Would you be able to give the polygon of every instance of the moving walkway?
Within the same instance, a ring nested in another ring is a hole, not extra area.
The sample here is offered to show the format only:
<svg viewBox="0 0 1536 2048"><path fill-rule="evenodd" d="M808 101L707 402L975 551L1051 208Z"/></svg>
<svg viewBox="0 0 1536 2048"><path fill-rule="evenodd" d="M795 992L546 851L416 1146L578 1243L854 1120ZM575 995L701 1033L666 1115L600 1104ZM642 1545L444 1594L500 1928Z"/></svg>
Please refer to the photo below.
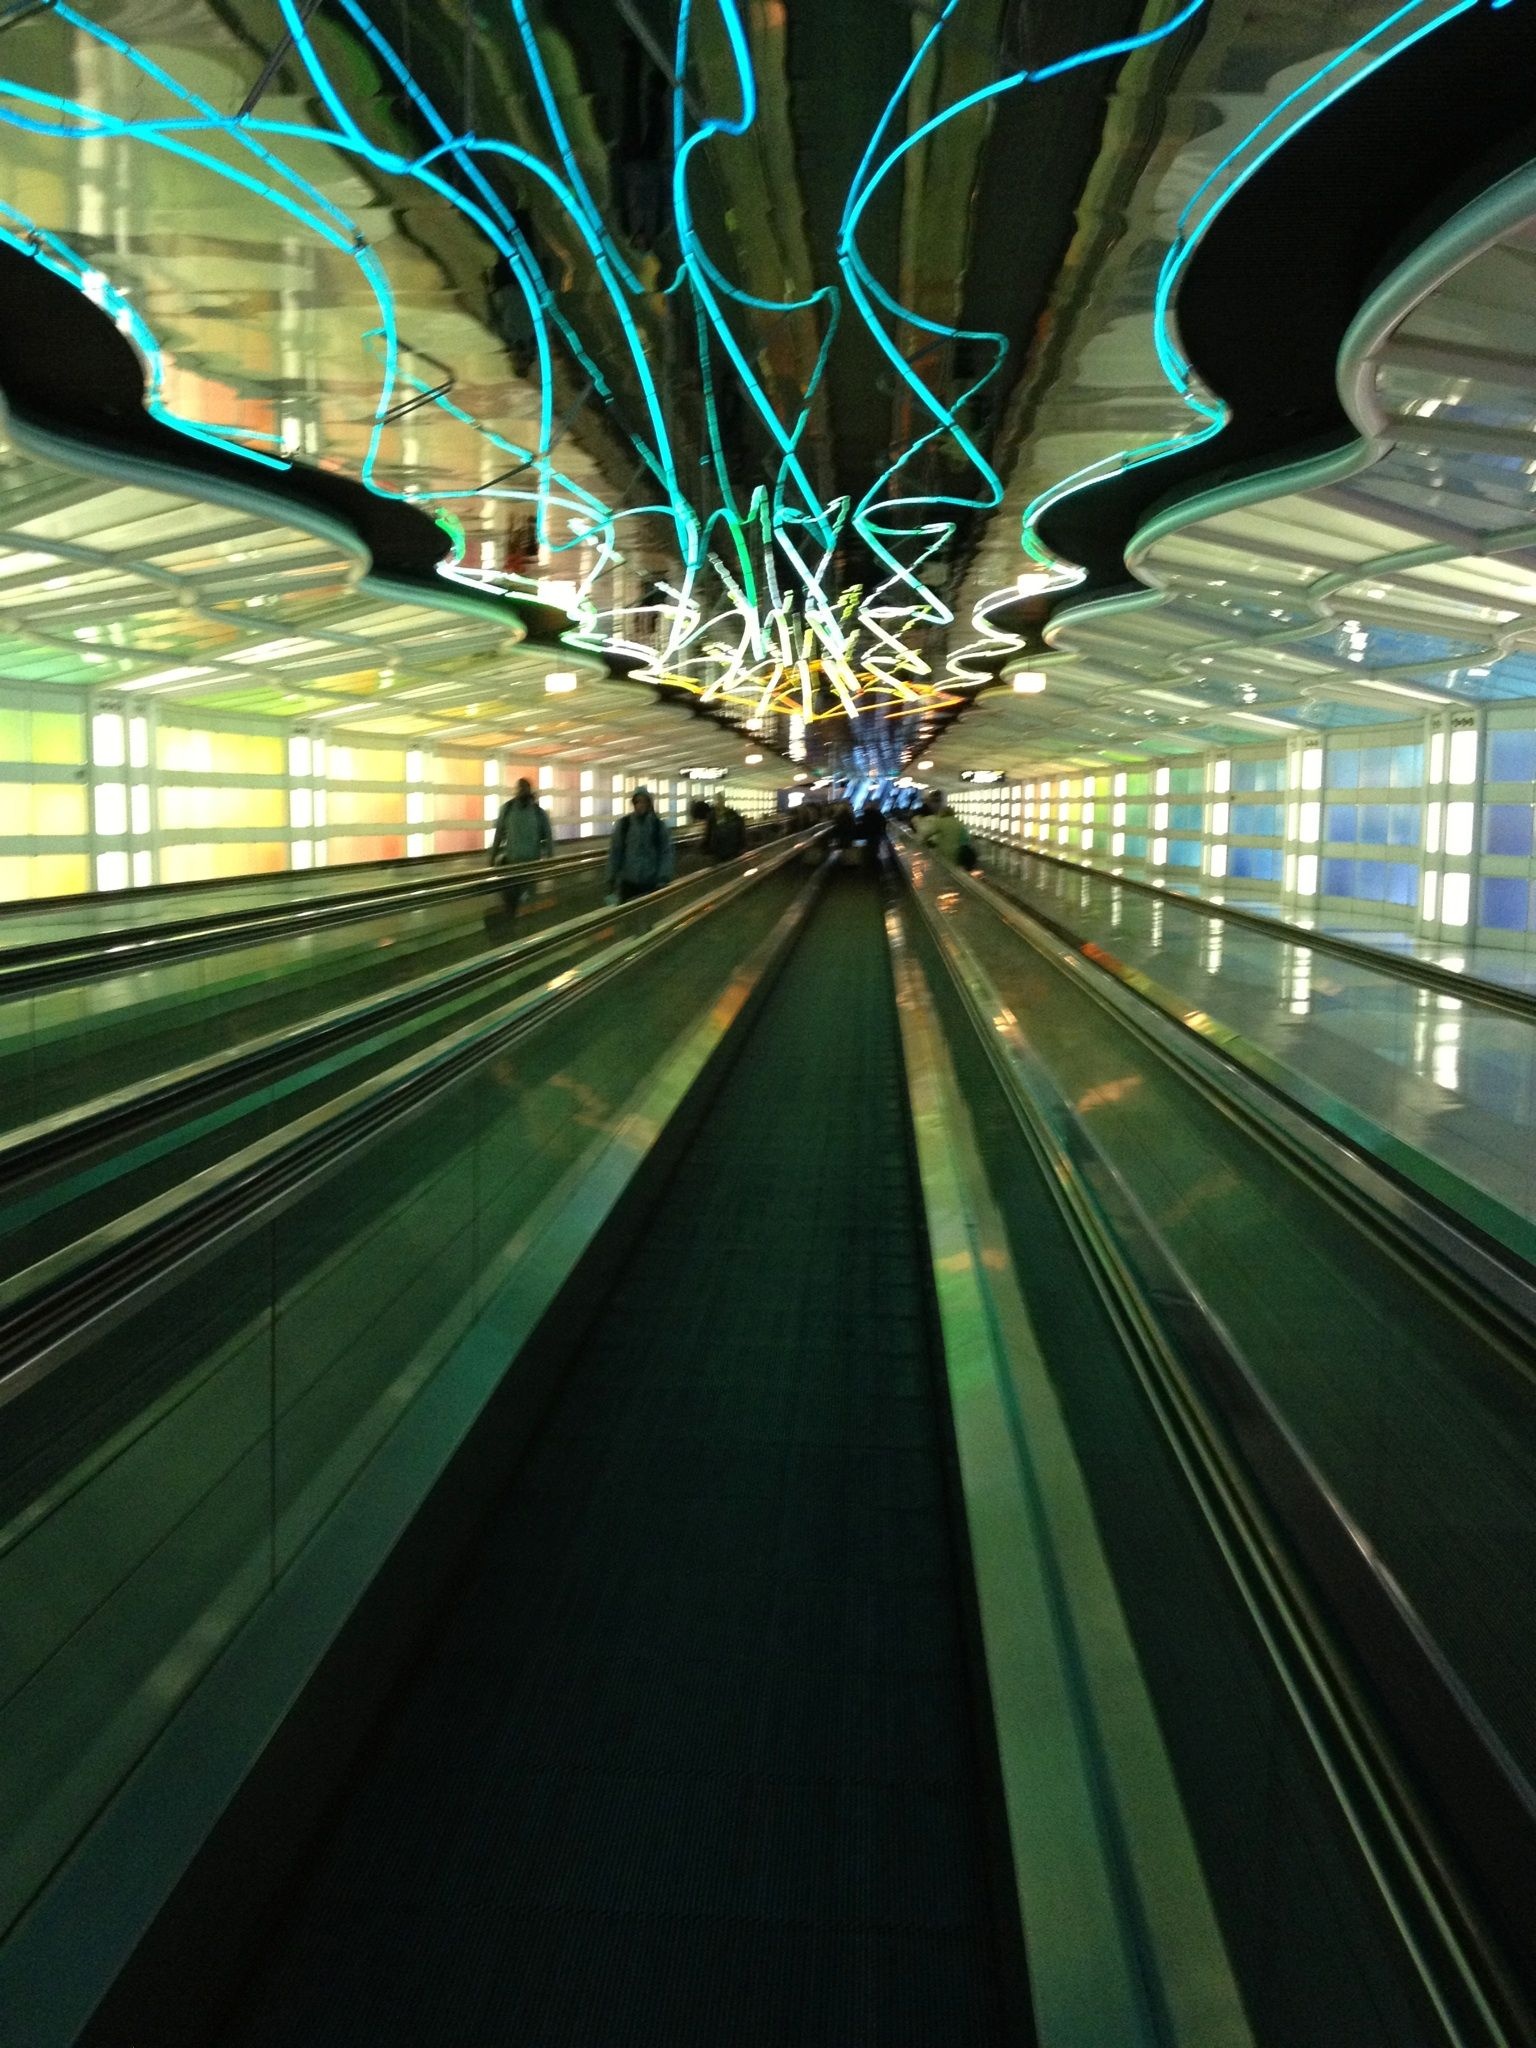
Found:
<svg viewBox="0 0 1536 2048"><path fill-rule="evenodd" d="M1531 2039L1526 1607L1530 1280L1515 1259L1247 1078L987 888L924 859L889 893L782 847L523 989L55 1256L0 1297L7 1450L0 1478L0 1597L17 1669L4 1716L2 2001L28 2042L611 2039L1433 2044Z"/></svg>
<svg viewBox="0 0 1536 2048"><path fill-rule="evenodd" d="M537 931L547 931L604 903L606 845L581 842L556 860L492 868L479 861L424 875L416 871L365 887L350 878L338 891L295 888L280 901L181 915L182 903L156 903L153 921L13 946L0 954L0 1128L13 1130L121 1088L296 1028L350 1000L378 995ZM700 872L696 835L678 835L679 867L684 876ZM506 896L510 888L523 897L513 916Z"/></svg>

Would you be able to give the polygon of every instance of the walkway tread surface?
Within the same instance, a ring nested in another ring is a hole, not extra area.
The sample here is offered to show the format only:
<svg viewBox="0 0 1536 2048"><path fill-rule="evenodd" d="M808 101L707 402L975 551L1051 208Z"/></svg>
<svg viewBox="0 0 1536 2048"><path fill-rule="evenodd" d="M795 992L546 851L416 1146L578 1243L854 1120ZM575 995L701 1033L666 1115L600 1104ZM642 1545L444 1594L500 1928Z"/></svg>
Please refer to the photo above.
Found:
<svg viewBox="0 0 1536 2048"><path fill-rule="evenodd" d="M266 1969L248 1991L229 2048L341 2043L606 2048L653 2043L883 2048L1023 2038L1001 1988L1018 1963L997 1937L979 1755L946 1490L947 1425L925 1303L919 1199L907 1157L899 1042L875 889L853 876L836 878L607 1303L431 1651L395 1705Z"/></svg>

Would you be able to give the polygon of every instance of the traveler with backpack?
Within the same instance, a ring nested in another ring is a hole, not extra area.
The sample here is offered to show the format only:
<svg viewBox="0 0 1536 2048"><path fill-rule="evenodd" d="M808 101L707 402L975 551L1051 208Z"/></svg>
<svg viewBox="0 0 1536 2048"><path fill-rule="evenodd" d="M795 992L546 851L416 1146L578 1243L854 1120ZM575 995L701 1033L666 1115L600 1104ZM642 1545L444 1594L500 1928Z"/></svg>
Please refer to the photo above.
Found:
<svg viewBox="0 0 1536 2048"><path fill-rule="evenodd" d="M553 849L553 835L547 811L537 802L528 778L520 778L516 784L514 794L502 807L495 830L489 856L491 866L513 865L551 857ZM526 882L509 883L502 893L506 909L515 913L528 887Z"/></svg>
<svg viewBox="0 0 1536 2048"><path fill-rule="evenodd" d="M622 903L654 892L672 880L675 870L675 853L670 831L656 811L649 791L641 786L631 794L631 809L615 826L610 843L607 878L609 899Z"/></svg>

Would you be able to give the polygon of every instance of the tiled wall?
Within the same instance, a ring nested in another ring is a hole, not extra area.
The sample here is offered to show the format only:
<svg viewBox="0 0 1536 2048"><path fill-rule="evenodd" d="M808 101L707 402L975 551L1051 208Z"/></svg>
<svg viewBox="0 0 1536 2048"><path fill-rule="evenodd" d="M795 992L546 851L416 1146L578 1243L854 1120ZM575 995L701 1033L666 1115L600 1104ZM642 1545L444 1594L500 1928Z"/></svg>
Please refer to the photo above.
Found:
<svg viewBox="0 0 1536 2048"><path fill-rule="evenodd" d="M979 832L996 831L1062 857L1105 869L1206 891L1233 901L1276 902L1295 914L1401 929L1448 943L1486 943L1536 950L1536 703L1523 701L1477 711L1449 712L1396 726L1349 729L1097 773L955 787L951 801Z"/></svg>

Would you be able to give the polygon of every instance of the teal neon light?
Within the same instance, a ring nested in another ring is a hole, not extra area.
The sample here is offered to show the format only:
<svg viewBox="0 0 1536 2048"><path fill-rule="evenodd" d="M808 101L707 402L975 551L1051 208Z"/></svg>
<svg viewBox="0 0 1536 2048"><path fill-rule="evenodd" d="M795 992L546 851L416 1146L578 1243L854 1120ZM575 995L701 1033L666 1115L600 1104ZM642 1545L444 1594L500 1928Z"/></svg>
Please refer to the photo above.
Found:
<svg viewBox="0 0 1536 2048"><path fill-rule="evenodd" d="M500 138L454 130L361 0L335 0L335 12L399 88L430 139L424 151L393 148L364 132L293 0L277 3L322 115L318 123L232 118L115 33L62 1L44 18L114 54L175 110L127 119L15 81L0 82L0 123L61 145L103 138L162 153L259 200L354 265L377 311L363 338L380 374L360 477L385 495L384 440L400 400L482 438L505 482L411 491L455 539L446 576L513 595L536 581L521 571L477 568L452 506L483 497L530 507L541 560L578 553L573 640L638 655L650 675L763 715L821 716L828 698L852 714L874 706L896 717L975 688L1019 642L991 620L1014 595L1011 585L972 608L972 638L936 668L923 652L923 637L957 622L933 568L953 540L958 515L999 505L1003 485L965 422L966 408L1003 369L1007 338L927 319L902 306L865 260L858 236L874 197L911 152L964 114L1087 65L1112 62L1182 31L1203 13L1207 0L1186 0L1160 28L1086 48L1037 71L1020 70L969 93L897 136L904 105L962 2L944 0L865 147L841 215L837 283L777 302L734 283L704 245L693 212L692 183L706 153L740 146L760 116L750 31L741 0L679 0L674 47L672 208L679 258L671 280L649 288L605 222L566 125L527 0L506 0L553 159ZM323 146L454 209L502 259L526 306L539 391L537 433L521 446L412 369L385 264L346 212L284 159L292 143ZM1189 199L1160 272L1152 316L1158 366L1194 421L1189 430L1091 466L1045 491L1024 513L1022 551L1066 584L1074 572L1051 561L1036 531L1042 514L1066 494L1219 433L1226 411L1196 387L1172 325L1177 288L1197 245L1223 207L1290 136L1378 67L1482 0L1460 0L1428 12L1423 0L1398 8L1271 108ZM917 409L917 428L855 502L822 499L803 452L846 305L858 314ZM166 352L128 296L53 229L0 206L0 236L97 298L144 359L149 411L181 431L267 468L286 466L275 437L177 413ZM536 184L557 210L600 286L600 304L620 336L641 419L627 422L601 350L554 293L494 174L500 167ZM562 354L578 367L651 482L642 502L606 503L557 464L556 376ZM658 290L679 306L696 347L706 452L682 475L667 403L656 376L648 297ZM817 336L804 390L782 411L740 334L741 314L808 320ZM724 379L737 386L771 449L769 480L743 492L720 428ZM651 603L619 601L630 539L660 519L671 534L678 575ZM695 116L694 46L706 4L725 44L730 105ZM835 588L838 548L854 535L880 564L881 580L855 598ZM938 492L905 487L921 457L940 440L957 452L967 481ZM922 367L963 341L983 351L983 368L957 397Z"/></svg>

